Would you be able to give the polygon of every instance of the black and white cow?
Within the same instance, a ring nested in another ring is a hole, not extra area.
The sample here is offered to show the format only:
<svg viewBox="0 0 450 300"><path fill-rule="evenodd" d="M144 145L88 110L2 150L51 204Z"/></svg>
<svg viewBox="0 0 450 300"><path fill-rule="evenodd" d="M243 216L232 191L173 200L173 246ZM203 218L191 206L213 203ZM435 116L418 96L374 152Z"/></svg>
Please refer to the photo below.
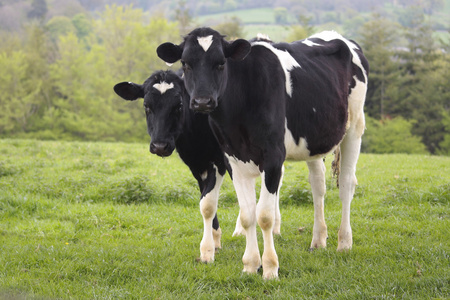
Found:
<svg viewBox="0 0 450 300"><path fill-rule="evenodd" d="M190 106L193 110L209 114L211 127L232 168L233 181L240 205L240 222L246 233L246 249L243 256L244 272L253 273L257 271L261 263L256 234L256 222L262 228L264 242L264 251L262 256L263 278L273 278L278 276L278 259L274 245L272 232L276 217L276 207L283 174L283 163L286 158L306 161L309 169L309 180L311 184L315 209L312 248L326 247L327 229L324 218L325 168L322 158L340 145L341 159L339 182L342 205L342 218L338 238L338 250L350 249L352 245L352 233L350 225L350 205L357 183L355 173L360 150L361 139L365 126L363 109L368 81L368 63L357 44L344 38L335 32L324 32L301 41L277 44L266 41L248 41L240 39L230 42L217 32L209 28L198 28L186 36L181 44L164 43L157 48L158 56L169 64L181 60L185 73L184 82L191 99ZM259 201L256 205L255 180L256 176L262 176ZM210 202L210 206L213 211L215 203Z"/></svg>
<svg viewBox="0 0 450 300"><path fill-rule="evenodd" d="M199 186L201 194L200 208L204 221L204 232L200 247L201 254L200 259L204 262L213 262L216 248L221 248L221 231L217 217L216 210L210 209L211 203L216 208L220 189L226 169L225 158L209 126L207 115L195 113L189 109L189 96L186 91L182 79L175 73L171 71L156 71L142 85L129 82L121 82L114 86L115 92L125 100L135 100L139 98L144 98L144 106L146 114L148 132L151 137L150 152L163 157L171 155L175 148L184 162L189 167Z"/></svg>

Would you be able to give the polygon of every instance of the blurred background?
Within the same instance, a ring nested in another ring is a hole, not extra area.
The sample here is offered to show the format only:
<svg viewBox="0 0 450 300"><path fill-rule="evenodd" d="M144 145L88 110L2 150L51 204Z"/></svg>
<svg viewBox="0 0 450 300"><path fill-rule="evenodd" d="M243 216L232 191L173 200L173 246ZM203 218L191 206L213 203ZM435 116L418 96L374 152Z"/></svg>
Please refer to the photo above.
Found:
<svg viewBox="0 0 450 300"><path fill-rule="evenodd" d="M252 38L258 33L268 34L275 42L299 40L323 30L335 30L361 45L370 63L369 89L366 104L367 129L363 141L362 152L377 153L428 153L438 155L450 155L450 0L238 0L208 0L200 1L172 0L0 0L0 138L128 142L148 141L142 101L128 102L121 100L113 91L114 84L123 81L142 82L156 70L169 68L156 57L156 47L167 40L179 44L183 36L195 27L210 26L226 35L227 39ZM176 70L180 65L174 65L171 69Z"/></svg>

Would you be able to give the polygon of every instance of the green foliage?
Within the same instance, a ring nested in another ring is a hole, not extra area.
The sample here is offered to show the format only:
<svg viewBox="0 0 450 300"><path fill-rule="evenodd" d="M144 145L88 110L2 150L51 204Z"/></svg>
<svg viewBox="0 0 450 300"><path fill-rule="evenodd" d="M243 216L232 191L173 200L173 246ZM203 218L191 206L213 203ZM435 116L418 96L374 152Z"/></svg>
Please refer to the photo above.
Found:
<svg viewBox="0 0 450 300"><path fill-rule="evenodd" d="M274 9L275 22L278 24L286 24L288 20L288 12L286 8L282 7L278 7Z"/></svg>
<svg viewBox="0 0 450 300"><path fill-rule="evenodd" d="M440 148L439 153L445 155L450 156L450 113L448 112L443 112L442 117L443 115L443 119L442 124L443 122L445 132L443 141L439 144Z"/></svg>
<svg viewBox="0 0 450 300"><path fill-rule="evenodd" d="M228 19L228 18L223 22L215 26L215 29L222 34L226 36L230 40L244 37L242 22L238 17L234 16L232 17Z"/></svg>
<svg viewBox="0 0 450 300"><path fill-rule="evenodd" d="M384 119L379 121L370 117L366 117L366 130L363 137L362 151L369 153L397 153L418 154L422 154L426 153L425 145L420 142L420 137L414 136L411 132L414 123L399 117L392 119Z"/></svg>
<svg viewBox="0 0 450 300"><path fill-rule="evenodd" d="M146 138L145 121L140 100L133 103L123 101L114 93L112 88L118 81L129 81L142 82L155 70L167 67L156 55L156 47L162 42L179 38L177 25L159 17L153 17L147 22L142 10L112 5L107 7L98 20L93 21L83 14L76 15L72 18L57 16L49 20L44 29L38 26L29 27L24 47L15 46L0 48L0 68L9 71L0 73L0 89L3 94L0 106L0 136L19 136L46 139L122 141L142 140Z"/></svg>
<svg viewBox="0 0 450 300"><path fill-rule="evenodd" d="M375 298L398 299L448 299L450 277L447 270L450 248L448 241L450 234L450 158L425 155L387 155L361 154L357 169L358 184L351 212L354 243L352 251L341 253L335 252L342 211L338 193L328 172L325 212L329 238L327 249L308 252L313 230L313 208L306 164L287 161L280 196L282 236L275 236L275 246L280 262L280 280L264 281L261 274L247 275L242 273L242 257L245 247L245 237L231 237L239 211L232 183L227 175L221 190L218 213L222 235L222 248L216 254L214 264L202 264L197 261L203 224L198 205L200 194L188 169L176 155L163 159L149 154L147 144L67 142L47 142L27 140L0 140L0 299L106 299L113 298L136 299L267 299L370 299ZM258 232L258 237L262 251L262 235ZM326 165L329 170L331 159L327 158Z"/></svg>
<svg viewBox="0 0 450 300"><path fill-rule="evenodd" d="M380 120L401 117L412 122L412 133L420 138L431 154L448 154L448 141L444 115L448 112L450 95L450 66L447 23L448 1L423 1L414 7L401 0L395 6L387 1L378 2L376 13L368 14L373 3L363 0L348 6L349 0L337 3L326 1L273 3L269 1L201 1L197 3L175 0L167 2L177 22L169 22L160 14L152 15L144 10L154 6L156 1L135 1L133 6L120 6L109 0L105 2L108 6L93 13L81 12L84 8L97 9L102 1L52 1L47 8L46 1L3 1L0 7L0 95L0 137L21 137L45 139L124 141L135 141L147 139L141 101L124 102L111 91L114 84L121 81L143 82L154 70L168 68L156 55L156 47L164 41L177 41L194 26L211 25L230 38L253 38L258 33L266 33L275 41L292 41L302 39L321 29L330 29L329 25L322 25L326 21L333 22L333 29L344 30L344 35L357 41L362 47L370 63L369 86L365 109L369 116ZM40 15L22 26L28 11L40 11ZM201 7L216 14L192 20L196 13L200 13ZM273 5L283 5L274 11ZM233 13L222 13L231 9Z"/></svg>
<svg viewBox="0 0 450 300"><path fill-rule="evenodd" d="M31 7L31 9L28 13L28 18L33 19L44 19L45 15L46 15L48 10L46 0L32 0Z"/></svg>
<svg viewBox="0 0 450 300"><path fill-rule="evenodd" d="M80 40L81 39L85 38L91 34L93 25L91 21L86 14L84 14L80 13L80 14L75 15L72 19L73 26L75 27L77 36Z"/></svg>
<svg viewBox="0 0 450 300"><path fill-rule="evenodd" d="M73 24L71 19L65 16L55 16L47 22L46 27L46 29L52 40L57 41L60 36L69 35L67 34L71 33L75 32L75 28Z"/></svg>

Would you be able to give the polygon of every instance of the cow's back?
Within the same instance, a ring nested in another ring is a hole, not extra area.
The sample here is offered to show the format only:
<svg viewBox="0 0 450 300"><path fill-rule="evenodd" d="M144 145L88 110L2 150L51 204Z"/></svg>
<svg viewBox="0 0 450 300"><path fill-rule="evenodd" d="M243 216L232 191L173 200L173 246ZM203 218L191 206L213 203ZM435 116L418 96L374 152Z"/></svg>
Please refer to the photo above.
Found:
<svg viewBox="0 0 450 300"><path fill-rule="evenodd" d="M352 61L353 54L348 45L349 42L342 39L333 39L326 41L317 38L310 40L300 41L289 44L285 43L271 44L277 49L289 54L299 65L292 67L286 79L291 81L291 90L286 89L285 108L286 121L285 144L288 158L300 160L308 160L326 154L334 149L344 137L348 124L348 99L356 67ZM282 57L279 62L283 64Z"/></svg>

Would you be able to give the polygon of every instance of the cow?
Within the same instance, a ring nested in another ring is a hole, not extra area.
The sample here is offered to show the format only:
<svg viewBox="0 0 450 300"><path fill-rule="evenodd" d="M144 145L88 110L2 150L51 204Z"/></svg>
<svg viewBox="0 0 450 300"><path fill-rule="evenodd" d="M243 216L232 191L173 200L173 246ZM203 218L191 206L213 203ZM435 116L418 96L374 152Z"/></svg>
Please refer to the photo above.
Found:
<svg viewBox="0 0 450 300"><path fill-rule="evenodd" d="M327 229L324 217L325 175L324 156L340 148L339 194L342 204L342 217L338 237L337 251L352 249L352 232L350 224L350 206L357 182L355 174L365 122L363 109L368 81L368 63L359 45L333 31L326 31L292 43L277 43L261 40L248 41L243 39L228 41L219 32L203 26L190 32L180 44L164 43L157 48L157 55L167 63L174 63L180 59L183 66L185 87L190 97L190 109L209 115L209 123L232 169L233 181L240 207L240 222L246 234L246 248L242 259L245 273L255 273L261 267L261 258L257 243L256 222L263 232L264 248L262 257L263 277L269 279L278 277L279 265L273 239L273 229L276 217L278 198L284 171L283 162L287 159L306 161L309 171L309 179L312 190L314 206L314 221L311 248L326 247ZM261 177L260 199L256 205L255 179ZM215 204L211 202L211 210Z"/></svg>
<svg viewBox="0 0 450 300"><path fill-rule="evenodd" d="M209 126L207 115L195 113L189 109L189 97L184 87L183 80L173 71L155 71L142 85L130 82L122 82L115 85L113 90L123 99L132 101L144 97L144 107L146 116L148 133L151 137L150 152L162 157L170 156L175 148L180 157L190 170L197 181L201 194L200 207L204 222L204 229L203 238L200 245L200 260L205 263L214 261L215 249L221 248L221 231L215 209L210 209L211 205L217 207L219 192L227 167L224 156Z"/></svg>

